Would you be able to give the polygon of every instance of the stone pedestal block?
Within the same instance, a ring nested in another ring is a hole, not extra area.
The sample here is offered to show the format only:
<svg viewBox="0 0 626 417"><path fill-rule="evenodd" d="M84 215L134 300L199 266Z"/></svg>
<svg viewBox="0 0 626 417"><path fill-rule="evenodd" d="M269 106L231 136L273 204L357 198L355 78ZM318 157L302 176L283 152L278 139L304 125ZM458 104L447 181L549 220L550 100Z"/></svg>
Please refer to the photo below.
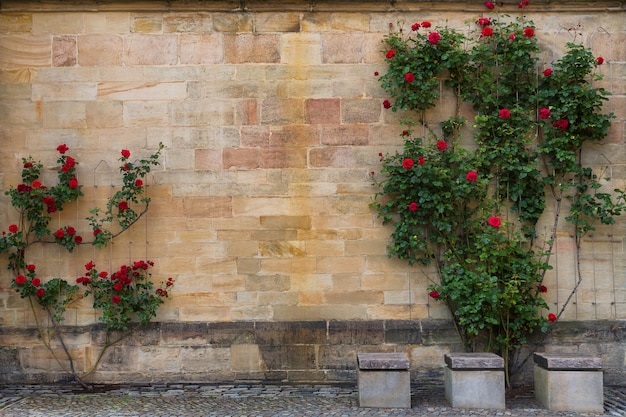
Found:
<svg viewBox="0 0 626 417"><path fill-rule="evenodd" d="M451 406L456 408L505 409L505 386L504 363L503 359L497 355L490 353L451 353L444 356L446 365L445 372L445 395Z"/></svg>
<svg viewBox="0 0 626 417"><path fill-rule="evenodd" d="M602 413L604 400L603 391L603 375L601 369L601 359L585 355L565 353L534 353L534 384L535 398L543 407L553 411L567 411L587 413Z"/></svg>
<svg viewBox="0 0 626 417"><path fill-rule="evenodd" d="M400 353L359 353L357 357L358 365L358 381L359 403L360 407L401 408L411 408L409 360L406 354Z"/></svg>

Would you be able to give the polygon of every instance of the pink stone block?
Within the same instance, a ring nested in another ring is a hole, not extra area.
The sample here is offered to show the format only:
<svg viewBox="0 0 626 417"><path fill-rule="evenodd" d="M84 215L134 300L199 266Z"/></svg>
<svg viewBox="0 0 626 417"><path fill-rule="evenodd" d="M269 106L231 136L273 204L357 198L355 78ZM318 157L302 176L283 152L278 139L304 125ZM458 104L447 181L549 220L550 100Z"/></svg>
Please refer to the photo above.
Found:
<svg viewBox="0 0 626 417"><path fill-rule="evenodd" d="M56 36L53 38L52 51L53 56L52 61L53 66L58 67L66 67L75 66L77 63L77 59L76 36Z"/></svg>
<svg viewBox="0 0 626 417"><path fill-rule="evenodd" d="M78 62L80 66L122 66L123 42L121 36L111 35L83 35L78 37Z"/></svg>
<svg viewBox="0 0 626 417"><path fill-rule="evenodd" d="M180 38L180 59L182 64L216 64L224 62L224 43L222 34L205 34L201 35L191 34L183 34Z"/></svg>
<svg viewBox="0 0 626 417"><path fill-rule="evenodd" d="M178 59L177 54L177 39L176 35L131 35L126 37L125 54L125 63L129 65L175 65Z"/></svg>
<svg viewBox="0 0 626 417"><path fill-rule="evenodd" d="M305 122L308 124L339 124L341 111L340 101L337 97L333 99L310 99L305 102Z"/></svg>
<svg viewBox="0 0 626 417"><path fill-rule="evenodd" d="M268 34L259 35L253 34L241 34L233 35L229 34L224 36L224 48L226 52L226 63L280 63L280 38L278 35Z"/></svg>

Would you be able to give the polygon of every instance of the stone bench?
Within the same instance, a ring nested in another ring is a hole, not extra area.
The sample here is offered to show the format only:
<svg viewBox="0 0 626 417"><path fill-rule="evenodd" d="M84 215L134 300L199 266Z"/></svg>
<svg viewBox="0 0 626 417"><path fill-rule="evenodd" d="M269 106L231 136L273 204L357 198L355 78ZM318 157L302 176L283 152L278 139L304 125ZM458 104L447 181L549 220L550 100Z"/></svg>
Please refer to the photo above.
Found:
<svg viewBox="0 0 626 417"><path fill-rule="evenodd" d="M449 353L444 356L445 364L445 397L453 408L505 409L505 388L504 359L494 353Z"/></svg>
<svg viewBox="0 0 626 417"><path fill-rule="evenodd" d="M359 403L360 407L401 408L411 408L409 360L406 354L402 353L357 353L358 369L358 383Z"/></svg>
<svg viewBox="0 0 626 417"><path fill-rule="evenodd" d="M535 398L541 405L549 410L558 411L567 411L589 413L602 413L604 401L603 388L603 374L601 368L601 358L581 354L563 353L552 353L534 353L534 360L535 364L534 371L534 384Z"/></svg>

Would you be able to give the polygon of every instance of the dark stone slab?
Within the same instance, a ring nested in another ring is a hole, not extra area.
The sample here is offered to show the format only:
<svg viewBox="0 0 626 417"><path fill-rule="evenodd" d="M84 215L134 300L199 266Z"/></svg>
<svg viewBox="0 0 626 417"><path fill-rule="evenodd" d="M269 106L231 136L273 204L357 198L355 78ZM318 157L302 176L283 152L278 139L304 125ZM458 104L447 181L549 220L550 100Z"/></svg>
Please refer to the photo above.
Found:
<svg viewBox="0 0 626 417"><path fill-rule="evenodd" d="M451 353L443 355L446 364L450 369L461 370L497 370L504 369L504 362L503 358L493 353L473 352L475 353Z"/></svg>
<svg viewBox="0 0 626 417"><path fill-rule="evenodd" d="M602 369L602 364L600 358L578 353L537 352L533 354L535 364L547 370L565 370L588 371L596 371Z"/></svg>
<svg viewBox="0 0 626 417"><path fill-rule="evenodd" d="M385 343L385 329L383 321L330 321L328 326L329 342L332 345L346 345L381 344Z"/></svg>
<svg viewBox="0 0 626 417"><path fill-rule="evenodd" d="M324 321L299 321L297 322L260 322L255 324L256 336L256 342L260 345L276 346L287 345L310 344L327 344L327 323Z"/></svg>
<svg viewBox="0 0 626 417"><path fill-rule="evenodd" d="M412 344L422 344L422 337L419 320L390 320L385 322L385 343Z"/></svg>
<svg viewBox="0 0 626 417"><path fill-rule="evenodd" d="M405 370L409 369L410 363L406 354L402 353L358 353L357 358L359 369L364 370Z"/></svg>

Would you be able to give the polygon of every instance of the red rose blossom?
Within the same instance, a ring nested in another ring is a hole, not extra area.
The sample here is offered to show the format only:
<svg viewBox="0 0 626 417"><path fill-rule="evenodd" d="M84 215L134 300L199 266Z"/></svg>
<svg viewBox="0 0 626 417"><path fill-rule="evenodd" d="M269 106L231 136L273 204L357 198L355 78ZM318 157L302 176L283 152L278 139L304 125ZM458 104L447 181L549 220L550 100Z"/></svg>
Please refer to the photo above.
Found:
<svg viewBox="0 0 626 417"><path fill-rule="evenodd" d="M499 117L502 119L508 119L511 115L510 110L504 108L499 111Z"/></svg>
<svg viewBox="0 0 626 417"><path fill-rule="evenodd" d="M516 34L515 33L511 33L509 36L509 40L514 40L516 38Z"/></svg>
<svg viewBox="0 0 626 417"><path fill-rule="evenodd" d="M493 29L490 27L484 27L481 32L481 36L487 37L491 37L493 34Z"/></svg>
<svg viewBox="0 0 626 417"><path fill-rule="evenodd" d="M426 28L430 28L431 26L431 22L429 21L424 21L420 23L421 27Z"/></svg>
<svg viewBox="0 0 626 417"><path fill-rule="evenodd" d="M410 211L414 212L417 211L419 206L418 205L416 202L411 202L408 207Z"/></svg>
<svg viewBox="0 0 626 417"><path fill-rule="evenodd" d="M439 299L440 297L440 293L436 291L431 291L429 294L430 297L434 299Z"/></svg>
<svg viewBox="0 0 626 417"><path fill-rule="evenodd" d="M475 182L476 181L478 176L477 172L473 171L469 171L466 175L466 179L471 182Z"/></svg>
<svg viewBox="0 0 626 417"><path fill-rule="evenodd" d="M437 150L443 151L447 149L447 142L443 141L445 140L441 140L436 143Z"/></svg>
<svg viewBox="0 0 626 417"><path fill-rule="evenodd" d="M420 27L419 23L413 23L411 27L412 31L417 31Z"/></svg>
<svg viewBox="0 0 626 417"><path fill-rule="evenodd" d="M435 45L440 41L441 37L441 35L437 32L431 32L428 36L428 40L431 44Z"/></svg>
<svg viewBox="0 0 626 417"><path fill-rule="evenodd" d="M34 264L28 264L27 266L26 264L26 269L29 271L35 271L36 267Z"/></svg>
<svg viewBox="0 0 626 417"><path fill-rule="evenodd" d="M76 235L74 238L74 242L78 244L81 244L83 240L83 239L80 235Z"/></svg>
<svg viewBox="0 0 626 417"><path fill-rule="evenodd" d="M524 29L523 34L525 37L530 38L534 36L534 29L530 27Z"/></svg>
<svg viewBox="0 0 626 417"><path fill-rule="evenodd" d="M422 166L425 162L425 160L423 156L419 156L418 159L418 165Z"/></svg>
<svg viewBox="0 0 626 417"><path fill-rule="evenodd" d="M409 158L405 158L402 163L402 166L407 170L413 167L414 163L413 159Z"/></svg>
<svg viewBox="0 0 626 417"><path fill-rule="evenodd" d="M404 79L407 83L411 83L413 82L415 78L414 74L409 72L404 75Z"/></svg>
<svg viewBox="0 0 626 417"><path fill-rule="evenodd" d="M119 296L115 295L113 297L112 295L111 302L114 304L119 304L121 302L121 298Z"/></svg>
<svg viewBox="0 0 626 417"><path fill-rule="evenodd" d="M396 54L394 50L389 50L386 54L386 58L388 59L392 59L395 55Z"/></svg>
<svg viewBox="0 0 626 417"><path fill-rule="evenodd" d="M102 230L98 228L93 230L93 235L96 236L101 233L102 233Z"/></svg>
<svg viewBox="0 0 626 417"><path fill-rule="evenodd" d="M26 277L23 275L17 275L15 279L16 284L21 285L23 285L26 281Z"/></svg>
<svg viewBox="0 0 626 417"><path fill-rule="evenodd" d="M57 147L57 151L61 154L65 154L69 149L69 148L66 144L62 144L58 146Z"/></svg>
<svg viewBox="0 0 626 417"><path fill-rule="evenodd" d="M76 231L75 231L74 227L70 226L69 225L66 229L66 233L71 236L73 236L74 235Z"/></svg>
<svg viewBox="0 0 626 417"><path fill-rule="evenodd" d="M604 58L601 56L600 56L596 58L596 64L598 65L602 65L604 62Z"/></svg>
<svg viewBox="0 0 626 417"><path fill-rule="evenodd" d="M383 101L383 106L385 109L389 109L391 106L391 105L390 101L386 99L386 100Z"/></svg>
<svg viewBox="0 0 626 417"><path fill-rule="evenodd" d="M88 262L90 263L85 264L85 268L88 272L89 271L95 267L95 265L93 261Z"/></svg>
<svg viewBox="0 0 626 417"><path fill-rule="evenodd" d="M556 321L557 320L557 316L553 313L549 313L548 316L548 321L551 322L551 323Z"/></svg>
<svg viewBox="0 0 626 417"><path fill-rule="evenodd" d="M121 201L120 203L119 201L118 207L119 211L124 211L128 209L128 203L125 201Z"/></svg>
<svg viewBox="0 0 626 417"><path fill-rule="evenodd" d="M378 76L379 74L378 70L377 72L376 70L374 73L374 76Z"/></svg>
<svg viewBox="0 0 626 417"><path fill-rule="evenodd" d="M24 162L23 168L28 169L28 168L32 168L33 167L33 163L31 162L26 162L25 164Z"/></svg>
<svg viewBox="0 0 626 417"><path fill-rule="evenodd" d="M558 128L564 132L566 131L569 124L569 123L567 119L561 119L553 123L553 127Z"/></svg>
<svg viewBox="0 0 626 417"><path fill-rule="evenodd" d="M42 183L39 181L33 181L32 186L32 188L42 188Z"/></svg>
<svg viewBox="0 0 626 417"><path fill-rule="evenodd" d="M35 287L39 287L41 283L41 281L38 277L34 277L31 282L31 284Z"/></svg>
<svg viewBox="0 0 626 417"><path fill-rule="evenodd" d="M544 285L540 285L539 287L539 291L542 293L546 293L548 292L548 288Z"/></svg>
<svg viewBox="0 0 626 417"><path fill-rule="evenodd" d="M11 224L8 228L9 232L12 233L17 233L19 229L18 230L18 226L15 224Z"/></svg>
<svg viewBox="0 0 626 417"><path fill-rule="evenodd" d="M106 271L102 271L99 273L99 277L102 278L106 278L108 274Z"/></svg>
<svg viewBox="0 0 626 417"><path fill-rule="evenodd" d="M120 282L116 283L113 287L114 290L119 292L123 290L123 286Z"/></svg>
<svg viewBox="0 0 626 417"><path fill-rule="evenodd" d="M55 233L55 237L58 239L62 239L65 235L65 233L62 229L58 229Z"/></svg>
<svg viewBox="0 0 626 417"><path fill-rule="evenodd" d="M550 110L547 108L543 108L539 110L539 118L542 119L548 119L550 116Z"/></svg>
<svg viewBox="0 0 626 417"><path fill-rule="evenodd" d="M493 10L495 7L494 3L490 1L486 1L488 2L485 2L485 6L490 10Z"/></svg>
<svg viewBox="0 0 626 417"><path fill-rule="evenodd" d="M122 156L126 159L130 157L131 154L129 150L125 149L124 148L121 152Z"/></svg>
<svg viewBox="0 0 626 417"><path fill-rule="evenodd" d="M76 189L78 186L78 180L75 178L71 178L69 182L69 187L72 189Z"/></svg>
<svg viewBox="0 0 626 417"><path fill-rule="evenodd" d="M550 68L548 68L543 71L543 75L546 77L550 76L553 72L554 71Z"/></svg>
<svg viewBox="0 0 626 417"><path fill-rule="evenodd" d="M496 216L491 216L488 220L488 224L493 227L496 228L497 228L501 225L501 221L500 217Z"/></svg>
<svg viewBox="0 0 626 417"><path fill-rule="evenodd" d="M45 295L45 290L43 288L39 288L36 292L36 296L39 298L43 297L44 293Z"/></svg>
<svg viewBox="0 0 626 417"><path fill-rule="evenodd" d="M488 26L492 23L491 22L489 18L481 17L476 21L477 25L482 26Z"/></svg>
<svg viewBox="0 0 626 417"><path fill-rule="evenodd" d="M135 187L142 187L143 185L143 181L141 179L137 179L135 182Z"/></svg>

